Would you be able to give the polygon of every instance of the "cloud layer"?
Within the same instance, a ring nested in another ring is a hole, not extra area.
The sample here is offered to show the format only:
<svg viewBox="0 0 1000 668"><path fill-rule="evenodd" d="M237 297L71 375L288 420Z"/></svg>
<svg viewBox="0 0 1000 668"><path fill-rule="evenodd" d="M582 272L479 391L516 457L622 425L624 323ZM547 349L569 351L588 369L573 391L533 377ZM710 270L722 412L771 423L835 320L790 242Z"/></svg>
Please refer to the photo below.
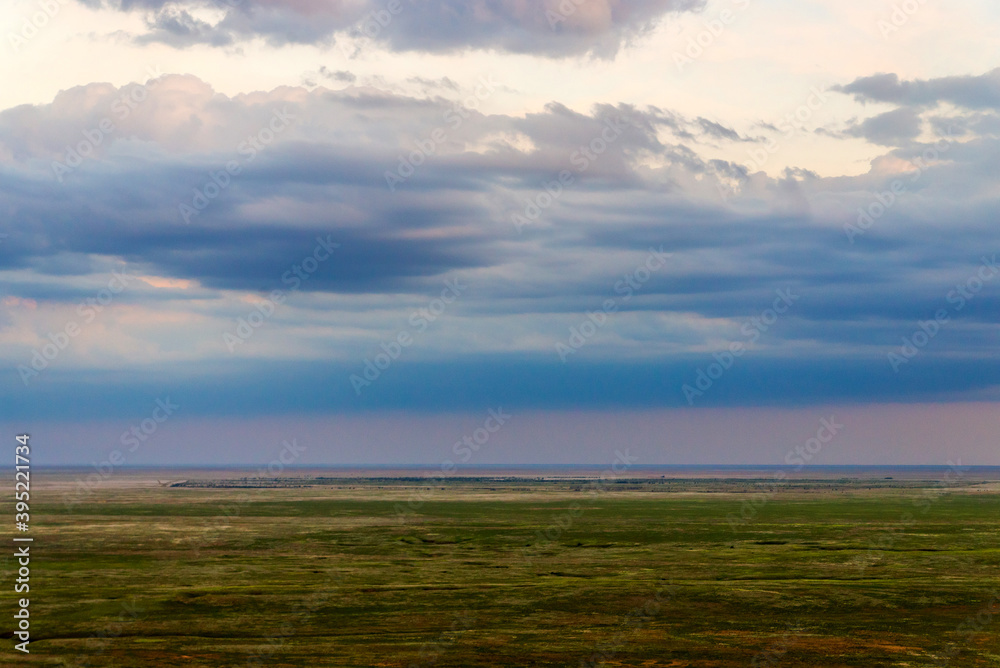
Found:
<svg viewBox="0 0 1000 668"><path fill-rule="evenodd" d="M1000 238L995 225L998 135L984 119L986 96L965 97L936 79L920 84L938 93L901 93L910 83L869 76L838 88L842 93L899 106L850 125L844 133L888 148L862 176L823 177L798 169L774 179L742 163L711 157L721 146L766 146L775 130L758 136L705 117L617 103L577 111L557 102L523 116L480 113L476 108L499 85L487 76L475 88L416 98L360 85L339 89L288 87L227 98L194 76L163 75L140 85L89 84L61 92L51 103L0 111L0 207L8 220L0 249L0 287L5 301L0 326L10 401L23 389L21 368L72 321L84 330L30 387L60 405L100 370L139 368L158 383L174 378L196 395L214 374L240 387L264 383L287 398L288 408L441 407L448 402L500 400L527 405L669 405L989 397L994 390L1000 278L991 273ZM349 379L404 332L414 340L383 379L360 391ZM226 338L277 289L286 297L248 339L233 347ZM746 349L723 378L697 383L736 343ZM135 278L113 296L106 287L120 270ZM258 406L237 391L226 405ZM438 301L457 280L457 300Z"/></svg>
<svg viewBox="0 0 1000 668"><path fill-rule="evenodd" d="M198 43L222 48L260 37L272 45L303 44L328 44L346 37L368 39L385 48L402 51L447 52L474 49L561 56L591 53L606 57L614 55L622 45L650 30L656 23L669 13L696 11L702 8L705 0L547 0L529 3L522 0L393 0L386 2L371 0L233 0L220 3L208 0L79 0L86 5L143 14L147 31L134 37L138 43L164 43L181 49Z"/></svg>

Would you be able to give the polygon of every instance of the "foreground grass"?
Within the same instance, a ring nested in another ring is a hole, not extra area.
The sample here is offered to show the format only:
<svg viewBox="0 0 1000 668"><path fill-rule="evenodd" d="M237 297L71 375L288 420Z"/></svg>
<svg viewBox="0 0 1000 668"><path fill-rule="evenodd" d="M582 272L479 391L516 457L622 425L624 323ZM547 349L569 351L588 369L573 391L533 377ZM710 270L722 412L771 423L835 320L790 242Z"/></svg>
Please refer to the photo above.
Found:
<svg viewBox="0 0 1000 668"><path fill-rule="evenodd" d="M922 665L979 666L1000 666L1000 598L989 612L993 592L1000 589L1000 494L952 488L916 506L927 483L790 485L758 505L745 524L730 524L755 484L729 481L630 485L591 496L582 484L514 481L444 484L412 505L413 485L405 481L328 482L320 486L270 489L182 487L102 490L68 512L54 495L37 494L32 569L32 655L24 657L5 650L10 665L173 666L577 666L588 662L614 666L918 666Z"/></svg>

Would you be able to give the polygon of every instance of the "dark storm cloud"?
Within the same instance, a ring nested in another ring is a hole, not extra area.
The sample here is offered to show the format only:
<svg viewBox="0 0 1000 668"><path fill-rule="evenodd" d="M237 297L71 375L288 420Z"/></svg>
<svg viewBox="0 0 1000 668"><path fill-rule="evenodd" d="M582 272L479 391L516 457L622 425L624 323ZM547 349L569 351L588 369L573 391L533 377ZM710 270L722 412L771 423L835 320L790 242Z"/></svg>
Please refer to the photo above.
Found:
<svg viewBox="0 0 1000 668"><path fill-rule="evenodd" d="M646 32L667 14L702 10L705 0L549 0L534 2L515 0L407 0L352 2L341 0L243 0L219 3L203 0L80 0L84 5L146 12L147 32L135 37L139 42L161 42L178 48L197 43L226 47L236 41L261 37L276 45L330 43L338 31L365 36L390 49L402 51L446 52L472 48L557 56L591 53L604 57L611 57L628 41ZM226 9L225 16L214 26L196 18L191 13L201 8Z"/></svg>
<svg viewBox="0 0 1000 668"><path fill-rule="evenodd" d="M432 223L440 224L461 213L444 206L418 205L374 215L379 224L356 229L340 226L335 217L300 224L291 218L238 230L232 209L221 205L185 226L178 217L175 202L161 202L159 215L153 213L147 224L137 224L128 207L114 208L119 202L113 193L94 194L88 202L85 192L75 191L62 202L21 203L20 213L8 222L12 237L0 249L0 268L33 267L38 274L64 274L66 259L54 266L53 258L84 257L91 255L116 256L157 275L196 280L207 287L258 290L280 287L279 277L293 265L299 263L317 244L317 237L341 245L334 262L329 262L301 289L338 292L397 290L413 279L442 274L454 269L493 264L503 254L487 245L487 235L470 235L441 239L408 239L399 233L402 224L415 228ZM234 190L229 194L238 200L254 190L254 183L248 183L242 192Z"/></svg>
<svg viewBox="0 0 1000 668"><path fill-rule="evenodd" d="M942 210L965 221L942 242L933 242L933 228L922 225L921 216L939 216L926 206L902 202L885 216L860 246L846 245L841 225L819 225L808 211L747 216L721 204L667 194L692 175L749 179L744 166L702 159L693 147L662 142L663 134L702 124L662 110L600 105L587 115L556 104L522 119L473 113L454 130L443 120L454 107L443 100L420 100L370 92L339 93L316 91L288 108L308 125L310 135L291 135L265 150L218 198L184 225L177 208L234 154L232 147L267 118L269 106L204 94L204 106L195 105L176 130L154 116L130 129L139 140L159 141L166 153L93 160L58 184L30 169L15 171L5 181L3 198L14 212L10 219L11 238L0 249L0 266L56 275L88 255L118 256L160 275L197 280L209 288L268 289L324 235L343 245L339 257L302 289L335 292L389 291L417 287L425 279L457 270L495 267L520 256L519 244L530 242L554 257L566 252L643 251L651 245L695 257L725 258L725 263L689 267L683 276L657 277L644 290L658 309L692 311L714 318L745 313L775 288L832 286L854 291L908 279L914 261L923 269L966 263L994 234L986 224L989 208L959 214L965 204L951 201L949 171L942 168L919 184ZM91 102L85 120L73 122L49 109L21 109L0 114L0 137L17 148L26 166L37 164L66 138L95 123L103 107ZM575 170L571 159L620 117L622 132L587 168L523 238L514 237L510 217L562 170ZM385 187L385 176L416 143L427 141L434 127L445 127L447 138L392 195ZM522 133L534 148L470 152L467 147L497 133ZM559 288L567 298L597 294L608 285L598 276ZM962 165L986 164L989 148L971 143L953 151ZM796 186L812 197L832 188L833 181L813 178ZM666 162L662 169L640 172L633 162L646 155ZM871 315L872 302L857 298L843 316ZM862 176L846 189L887 190L889 179L869 183ZM193 83L182 79L154 90L150 109L158 109L156 96ZM868 200L844 195L847 222ZM789 196L777 181L763 195L778 204ZM531 295L524 285L511 284L504 297ZM213 135L180 132L188 127L219 127ZM215 125L216 114L224 112L227 123ZM816 301L808 310L816 314L825 302Z"/></svg>
<svg viewBox="0 0 1000 668"><path fill-rule="evenodd" d="M129 377L113 371L79 373L54 370L28 393L14 375L0 384L0 399L18 419L90 419L94 415L130 419L147 413L155 398L167 397L184 408L185 416L255 415L329 413L394 409L433 411L482 410L484 406L500 406L507 410L651 407L688 407L681 389L706 363L704 356L692 356L667 362L613 363L586 362L567 365L546 358L519 356L476 357L428 363L400 362L359 398L346 380L355 367L345 364L259 363L243 360L191 365ZM825 402L932 401L994 399L1000 361L916 359L902 380L881 358L850 360L834 357L807 359L759 356L744 358L699 398L698 406L807 406Z"/></svg>
<svg viewBox="0 0 1000 668"><path fill-rule="evenodd" d="M341 94L319 90L287 105L280 99L269 105L221 99L191 77L170 77L149 86L150 100L115 129L119 139L158 145L158 150L115 157L108 141L96 149L99 157L84 162L57 183L46 166L66 160L67 142L75 142L110 113L121 91L97 84L60 94L77 104L21 108L0 113L0 138L23 166L10 174L0 195L14 212L9 221L12 237L0 250L0 267L56 274L51 257L119 256L153 273L198 281L207 287L255 289L273 285L277 277L310 250L318 233L344 245L340 257L302 289L329 291L397 290L420 279L458 269L492 266L508 253L495 243L510 234L509 224L474 195L490 191L497 177L516 178L527 188L567 166L571 155L607 130L607 123L623 111L640 120L639 126L622 125L621 135L586 178L631 178L625 151L661 149L642 111L604 106L592 115L577 114L557 105L529 118L486 117L443 100L420 100L362 91ZM274 108L309 123L312 142L300 134L269 146L203 211L191 211L187 225L179 213L227 162L239 156L240 140L266 126ZM408 146L427 141L435 127L446 128L449 138L393 198L388 197L385 174L397 167ZM540 146L530 156L513 149L502 158L464 151L464 146L494 132L523 132ZM268 200L284 198L311 212L305 219L284 207L275 207L248 229L244 219L246 207L267 207ZM187 94L191 113L175 116L176 101L169 108L160 103L181 93ZM420 228L465 229L425 237L412 235Z"/></svg>
<svg viewBox="0 0 1000 668"><path fill-rule="evenodd" d="M933 398L959 392L982 392L996 367L986 331L999 320L1000 278L987 284L959 310L948 297L1000 248L996 191L998 140L971 122L935 163L916 174L878 168L857 177L821 177L794 168L777 180L733 162L706 158L706 146L740 137L736 131L663 109L599 104L587 114L556 103L522 117L483 114L440 97L417 99L354 86L340 91L289 88L228 98L192 77L165 77L149 87L149 96L87 159L58 183L50 167L104 117L123 90L99 83L62 92L52 105L25 106L0 113L0 209L7 213L0 253L0 296L74 305L89 294L76 281L99 278L109 262L124 262L133 272L198 282L198 289L129 292L121 303L143 307L164 300L228 317L232 306L209 306L223 289L255 293L283 287L281 276L315 249L318 237L341 246L301 288L313 299L370 295L377 304L353 303L357 318L386 308L386 300L431 294L443 277L460 274L477 287L452 310L473 378L484 385L469 389L454 350L427 352L429 368L407 364L359 405L345 382L330 389L319 376L308 376L328 408L437 406L426 388L489 400L560 406L587 399L599 404L680 405L679 386L712 357L687 352L741 339L740 325L771 306L779 289L800 295L792 311L762 337L760 350L713 391L709 403ZM653 247L674 254L608 322L609 341L593 342L568 368L543 356L484 360L477 345L492 323L511 319L516 337L565 339L569 323L621 294L616 287ZM185 222L178 209L232 160L247 160L238 147L268 124L277 112L293 118L287 129L256 153L209 204ZM890 384L885 354L940 309L949 309L949 323L910 369L919 382ZM903 108L860 126L869 140L902 144L882 158L893 165L917 159L932 145L915 142L914 116ZM906 187L852 245L843 231L901 178ZM978 359L983 365L934 385L946 360ZM520 234L511 220L544 193L550 198ZM256 400L236 394L214 410L252 410ZM285 370L261 366L259 376L285 388ZM414 161L413 169L390 191L385 176ZM553 196L545 190L565 170L574 180ZM738 185L727 200L719 196L722 178ZM355 371L324 360L329 375ZM314 405L293 391L291 405ZM645 365L620 362L646 354ZM193 382L177 386L200 397Z"/></svg>

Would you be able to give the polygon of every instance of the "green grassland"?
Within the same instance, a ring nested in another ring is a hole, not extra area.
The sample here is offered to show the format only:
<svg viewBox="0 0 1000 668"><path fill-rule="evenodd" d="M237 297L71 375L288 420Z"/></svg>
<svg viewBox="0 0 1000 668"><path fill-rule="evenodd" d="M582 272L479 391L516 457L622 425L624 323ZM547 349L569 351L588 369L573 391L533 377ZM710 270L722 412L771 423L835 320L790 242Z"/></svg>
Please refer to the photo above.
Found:
<svg viewBox="0 0 1000 668"><path fill-rule="evenodd" d="M453 479L425 489L416 479L300 479L266 487L258 481L192 482L173 487L107 486L68 510L56 488L32 492L31 656L10 651L14 640L5 640L4 665L91 666L926 666L1000 666L1000 546L1000 491L995 483L943 486L930 480L791 481L777 487L748 480L623 480L597 489L584 480ZM4 609L13 610L13 595L6 586ZM1 562L11 583L13 559Z"/></svg>

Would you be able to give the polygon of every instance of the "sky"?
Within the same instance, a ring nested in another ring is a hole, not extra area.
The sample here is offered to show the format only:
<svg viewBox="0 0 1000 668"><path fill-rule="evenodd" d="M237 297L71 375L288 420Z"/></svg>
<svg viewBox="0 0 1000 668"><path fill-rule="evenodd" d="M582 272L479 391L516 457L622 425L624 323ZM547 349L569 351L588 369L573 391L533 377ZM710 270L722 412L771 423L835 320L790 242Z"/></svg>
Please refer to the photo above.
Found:
<svg viewBox="0 0 1000 668"><path fill-rule="evenodd" d="M295 465L453 465L610 464L628 447L630 465L757 464L791 467L830 464L1000 465L997 446L1000 150L1000 4L983 0L876 0L8 0L0 24L0 433L31 432L47 464L99 465L117 451L120 465L263 465L293 448Z"/></svg>

